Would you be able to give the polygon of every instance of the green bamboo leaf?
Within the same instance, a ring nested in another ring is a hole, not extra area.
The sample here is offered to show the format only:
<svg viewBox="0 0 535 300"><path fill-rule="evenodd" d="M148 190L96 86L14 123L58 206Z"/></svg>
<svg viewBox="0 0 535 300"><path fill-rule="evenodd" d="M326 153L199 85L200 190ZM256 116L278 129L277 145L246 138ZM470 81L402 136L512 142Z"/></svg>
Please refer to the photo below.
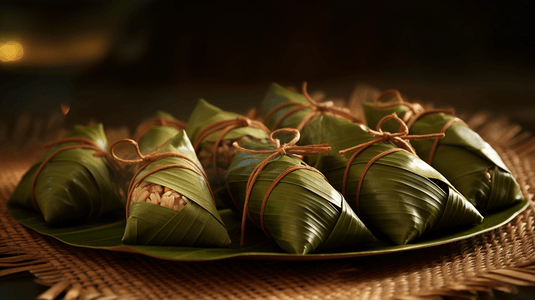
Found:
<svg viewBox="0 0 535 300"><path fill-rule="evenodd" d="M194 202L189 203L181 211L176 211L149 203L143 202L133 202L130 208L130 214L128 222L136 225L126 226L124 237L122 242L126 244L153 245L174 245L204 247L226 247L231 243L223 223L219 221ZM221 231L225 232L222 239L220 236Z"/></svg>
<svg viewBox="0 0 535 300"><path fill-rule="evenodd" d="M155 150L158 146L162 145L181 131L173 127L167 126L161 126L157 125L155 126L151 126L148 132L144 135L142 137L140 141L138 141L140 150L143 153L147 153ZM156 117L161 117L168 120L176 121L177 119L167 112L161 111L156 112Z"/></svg>
<svg viewBox="0 0 535 300"><path fill-rule="evenodd" d="M222 153L218 153L217 168L215 171L212 162L213 146L223 129L221 129L207 136L200 144L200 148L197 152L207 175L210 184L214 190L218 208L225 207L233 207L232 202L224 185L226 173L235 151L234 147L226 148L229 146L222 147ZM224 111L202 99L200 99L191 114L188 123L187 133L191 141L195 142L202 130L215 123L227 120L233 120L242 116L236 113ZM250 127L239 127L231 130L223 137L222 141L234 141L245 138L250 138L258 140L266 140L268 136L266 132L258 128Z"/></svg>
<svg viewBox="0 0 535 300"><path fill-rule="evenodd" d="M207 126L215 122L234 119L242 115L236 113L225 111L209 103L203 99L200 99L191 114L188 123L187 133L191 141L195 141L200 131ZM232 129L225 137L225 139L236 140L245 136L249 136L259 140L266 139L268 134L258 128L244 127ZM221 130L208 135L205 139L206 142L215 142L221 131Z"/></svg>
<svg viewBox="0 0 535 300"><path fill-rule="evenodd" d="M367 226L377 230L397 244L405 244L439 228L468 226L480 223L483 218L471 204L467 202L443 176L419 158L405 151L392 153L377 160L366 173L362 185L358 207L356 200L357 190L361 174L369 161L379 154L397 147L390 143L373 145L362 151L350 165L345 197ZM328 155L319 155L314 162L316 167L323 173L337 190L342 191L344 173L351 154L339 155L339 151L375 139L368 134L366 126L354 124L346 120L328 116L323 116L311 122L305 130L309 134L302 134L309 139L302 142L309 143L330 143L332 150ZM336 127L336 136L330 131Z"/></svg>
<svg viewBox="0 0 535 300"><path fill-rule="evenodd" d="M282 249L290 253L305 254L320 251L327 251L341 247L346 247L373 242L375 239L353 212L339 192L335 191L319 173L306 169L298 169L285 176L275 187L269 197L263 214L266 231ZM265 194L276 177L291 166L304 164L300 159L287 156L282 156L271 160L260 173L253 187L250 197L248 208L256 224L260 224L261 205ZM227 182L232 195L239 209L243 210L247 181L254 168L268 156L267 154L252 154L238 151L227 173ZM243 146L247 148L268 149L273 147L249 141L244 141Z"/></svg>
<svg viewBox="0 0 535 300"><path fill-rule="evenodd" d="M261 104L260 113L264 116L268 114L279 105L289 102L293 102L305 104L309 104L305 97L301 94L293 92L275 83L272 83ZM303 109L292 114L283 120L280 124L279 128L296 128L299 123L310 113L311 109ZM275 112L269 120L264 120L267 127L273 130L273 126L282 116L294 107L288 106L290 107L285 107Z"/></svg>
<svg viewBox="0 0 535 300"><path fill-rule="evenodd" d="M83 222L71 223L66 226L55 226L48 224L40 213L34 210L32 205L25 207L11 201L8 205L9 212L15 220L39 233L53 237L64 243L74 246L101 249L112 251L129 252L168 260L185 261L202 261L235 258L280 260L318 260L364 256L393 253L415 249L421 249L465 239L494 229L505 224L524 210L529 204L527 200L523 199L502 210L487 212L482 223L473 227L453 228L445 228L429 232L423 237L405 245L395 245L381 241L363 245L358 245L340 249L343 253L325 249L330 252L303 255L286 253L275 243L266 237L253 226L248 225L246 229L246 247L239 247L239 232L240 222L230 210L226 209L218 211L227 229L228 234L233 242L227 247L209 247L126 245L121 242L125 228L126 223L123 210L118 214L109 214L97 219L89 219ZM29 190L29 183L26 177L30 177L31 169L24 177L11 198L20 198L16 195L27 194ZM342 130L336 126L323 126L327 133L340 133ZM348 219L340 218L335 227L340 226L345 227ZM447 205L444 215L450 211L454 214L454 210ZM331 239L335 239L337 235L332 235L326 243L332 243Z"/></svg>
<svg viewBox="0 0 535 300"><path fill-rule="evenodd" d="M271 260L322 260L366 256L400 252L417 249L423 249L469 238L487 232L503 225L511 220L529 206L528 201L523 199L512 206L500 211L485 215L485 219L481 224L460 230L456 229L430 233L426 238L420 239L415 243L400 245L394 245L380 241L373 243L344 248L337 252L315 253L304 255L286 253L275 243L252 226L246 227L246 244L243 248L239 246L239 221L229 209L219 210L233 243L226 248L210 247L160 246L132 245L124 245L121 241L125 227L124 212L117 215L108 215L107 217L76 224L66 227L52 226L46 223L41 215L37 211L14 205L8 205L9 214L21 224L41 234L50 236L64 243L79 247L122 252L130 252L167 260L184 261L208 261L235 258Z"/></svg>
<svg viewBox="0 0 535 300"><path fill-rule="evenodd" d="M398 117L402 119L405 113L406 109L402 106L396 106L379 110L374 108L373 103L367 102L363 102L363 108L366 120L367 126L375 130L377 125L384 116L389 115L395 112ZM389 120L384 122L381 128L385 131L390 132L398 132L400 124L394 120Z"/></svg>
<svg viewBox="0 0 535 300"><path fill-rule="evenodd" d="M203 177L186 169L173 168L158 171L145 178L146 181L168 187L191 199L213 215L215 218L219 218L212 199L208 185ZM184 130L182 130L162 147L157 151L160 153L170 152L183 154L194 160L195 163L183 158L177 157L169 157L155 161L146 167L135 179L136 180L142 177L146 172L159 167L171 164L175 164L188 166L192 168L202 168L196 157L194 150Z"/></svg>
<svg viewBox="0 0 535 300"><path fill-rule="evenodd" d="M117 210L124 210L124 204L118 192L118 188L112 179L113 172L104 158L92 156L96 150L76 148L61 152L52 158L37 177L35 188L35 198L37 205L45 220L50 223L81 222L98 217ZM43 157L26 173L7 203L25 207L31 209L35 209L31 196L31 183L39 167L43 161L58 149L77 144L71 142L53 146L48 149ZM92 126L76 125L66 138L85 138L94 142L103 150L107 149L107 143L102 124Z"/></svg>
<svg viewBox="0 0 535 300"><path fill-rule="evenodd" d="M186 168L171 168L160 170L145 177L144 181L167 187L188 198L190 202L182 209L178 211L148 203L131 203L129 210L129 217L126 222L125 232L122 241L126 244L169 245L219 247L228 246L231 242L223 222L213 202L212 195L209 187L204 177ZM181 165L194 169L202 169L185 131L181 131L162 145L158 142L151 147L159 153L179 153L191 159L170 156L150 163L133 179L134 183L150 171L163 166L172 165ZM140 145L151 141L164 139L170 132L162 126L156 126L147 133ZM151 148L148 144L143 148ZM151 137L154 133L158 138Z"/></svg>
<svg viewBox="0 0 535 300"><path fill-rule="evenodd" d="M441 173L481 212L504 208L524 198L518 184L496 151L475 132L461 123L454 123L445 131L445 137L439 141L431 165ZM418 119L410 128L410 134L426 134L440 132L443 126L454 117L443 113L435 113L426 115ZM375 126L382 116L395 112L398 116L402 116L407 108L401 105L386 109L376 109L371 103L364 103L364 109L369 126ZM411 143L420 157L425 160L429 159L434 140L411 141ZM383 126L383 130L397 130L396 125L388 121Z"/></svg>

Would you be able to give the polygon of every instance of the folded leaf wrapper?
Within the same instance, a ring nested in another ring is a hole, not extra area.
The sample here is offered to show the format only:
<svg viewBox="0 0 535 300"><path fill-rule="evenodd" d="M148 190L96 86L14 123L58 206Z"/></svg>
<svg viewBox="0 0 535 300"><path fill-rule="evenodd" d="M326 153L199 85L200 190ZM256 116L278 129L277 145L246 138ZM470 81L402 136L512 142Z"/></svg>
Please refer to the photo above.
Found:
<svg viewBox="0 0 535 300"><path fill-rule="evenodd" d="M300 254L329 251L336 248L349 247L376 241L375 237L371 233L353 212L341 194L333 188L317 170L313 170L300 159L286 155L273 157L258 174L254 182L248 199L246 199L249 179L258 166L263 163L271 154L238 152L234 158L227 174L227 182L229 190L239 210L248 212L249 218L279 245L286 252ZM276 148L272 145L257 143L250 141L243 141L242 147L255 150L272 150ZM264 199L267 194L268 198Z"/></svg>
<svg viewBox="0 0 535 300"><path fill-rule="evenodd" d="M166 135L170 133L168 128L160 126L154 126L146 135L139 146L140 149L152 149L157 151L141 157L144 162L133 179L129 191L131 191L142 182L146 182L166 187L173 190L186 197L189 201L182 209L178 211L151 203L134 201L129 204L126 226L122 242L126 244L161 245L173 245L203 247L227 247L231 242L224 224L215 206L212 194L201 166L196 157L195 152L184 130L180 131L169 140ZM159 141L164 140L168 141L162 145Z"/></svg>
<svg viewBox="0 0 535 300"><path fill-rule="evenodd" d="M296 110L287 116L285 116L288 112L297 107L295 106L289 106L278 109L276 108L285 105L289 105L290 102L303 105L308 105L309 103L304 95L293 92L275 83L272 83L261 104L260 113L265 117L264 122L269 129L273 130L280 128L297 128L298 126L306 116L310 114L312 108L305 108Z"/></svg>
<svg viewBox="0 0 535 300"><path fill-rule="evenodd" d="M158 111L154 117L141 123L136 129L134 136L134 140L139 143L141 152L146 153L154 150L159 146L164 144L169 139L176 135L181 130L186 129L187 124L180 121L170 114L163 111Z"/></svg>
<svg viewBox="0 0 535 300"><path fill-rule="evenodd" d="M98 157L93 155L106 153L108 145L102 124L91 126L76 125L70 133L47 149L45 155L25 174L8 201L8 205L16 205L40 211L45 221L50 224L80 222L97 218L111 212L124 210L124 203L121 198L118 187L113 180L116 174L107 160L103 157ZM33 187L34 201L32 199L32 185L35 177L35 183Z"/></svg>
<svg viewBox="0 0 535 300"><path fill-rule="evenodd" d="M343 192L348 202L372 232L378 231L396 244L406 244L435 230L473 225L482 222L483 218L473 206L438 172L415 155L401 149L390 142L372 144L360 152L350 164L346 174L347 181L344 192L344 175L353 153L339 154L339 151L370 142L376 138L368 133L369 129L363 125L358 125L342 119L329 116L323 116L311 122L306 129L309 139L302 142L307 143L328 143L332 148L328 155L319 155L311 163L324 174L331 184L338 190ZM364 170L369 167L359 185ZM368 166L372 158L375 161Z"/></svg>
<svg viewBox="0 0 535 300"><path fill-rule="evenodd" d="M264 118L264 122L269 129L273 130L280 128L295 128L302 132L302 135L306 135L306 131L301 131L314 119L322 115L331 115L350 120L354 122L360 122L356 117L350 114L349 110L339 107L334 106L334 103L330 101L319 103L313 100L308 94L306 90L307 86L306 81L302 87L302 94L293 92L275 83L272 83L262 102L260 111ZM283 135L280 140L285 141L292 138L291 135Z"/></svg>
<svg viewBox="0 0 535 300"><path fill-rule="evenodd" d="M219 188L223 187L226 192L224 185L226 172L235 153L236 149L231 146L232 142L244 139L250 139L259 141L266 140L269 134L269 130L260 122L248 119L236 113L225 111L217 107L212 105L203 99L200 99L192 112L188 121L188 126L187 133L206 172L211 186Z"/></svg>
<svg viewBox="0 0 535 300"><path fill-rule="evenodd" d="M417 153L421 158L429 163L449 180L456 188L462 194L482 213L489 211L503 209L524 198L519 185L496 151L475 132L453 115L439 111L426 111L416 104L407 103L402 100L398 93L390 93L383 96L393 95L398 97L382 97L382 100L394 100L388 102L364 103L364 109L368 125L373 127L383 117L394 112L408 123L411 134L425 134L441 132L445 132L445 137L437 141L436 146L434 140L413 141L412 144ZM397 130L397 124L388 121L383 127L387 130Z"/></svg>

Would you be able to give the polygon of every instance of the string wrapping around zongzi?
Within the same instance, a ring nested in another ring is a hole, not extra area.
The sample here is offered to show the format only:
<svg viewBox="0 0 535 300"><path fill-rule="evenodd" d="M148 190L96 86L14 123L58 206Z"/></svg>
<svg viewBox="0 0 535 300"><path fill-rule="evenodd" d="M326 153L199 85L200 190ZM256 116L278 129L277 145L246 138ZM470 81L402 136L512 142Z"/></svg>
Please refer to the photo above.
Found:
<svg viewBox="0 0 535 300"><path fill-rule="evenodd" d="M301 159L304 155L314 155L329 152L330 147L325 144L299 146L295 144L299 139L299 131L295 129L280 129L271 133L268 144L245 140L239 144L235 141L234 146L239 149L227 173L227 186L235 204L239 208L242 220L241 227L241 244L244 245L246 220L250 220L268 236L273 238L282 249L290 253L303 254L373 242L375 238L349 207L342 195L331 186L319 171L304 163ZM285 133L294 136L289 142L283 143L273 137Z"/></svg>
<svg viewBox="0 0 535 300"><path fill-rule="evenodd" d="M353 162L357 156L359 154L368 147L374 144L391 142L399 147L399 148L390 149L375 156L367 163L359 177L359 181L356 194L356 207L359 212L359 206L360 192L365 175L371 166L379 159L387 155L400 151L405 151L416 156L416 152L408 141L412 140L435 139L439 139L444 137L443 133L423 135L408 135L409 131L407 126L394 112L393 114L385 117L378 123L377 130L368 129L368 133L376 138L364 143L339 151L341 155L352 152L354 152L347 163L343 178L342 193L346 197L346 188L349 171ZM387 120L396 120L400 125L400 130L396 133L384 132L381 127Z"/></svg>
<svg viewBox="0 0 535 300"><path fill-rule="evenodd" d="M128 188L127 196L126 215L128 219L129 207L132 201L132 197L135 187L139 186L147 177L159 171L174 168L182 168L190 171L204 178L207 183L207 178L203 169L198 166L194 160L187 156L180 153L166 152L162 153L154 152L144 155L141 153L137 142L131 139L121 139L116 141L111 145L110 150L111 156L118 162L129 164L141 164L132 178L137 180L132 180ZM122 143L129 143L134 146L135 152L139 158L137 159L123 159L117 156L114 152L115 146ZM184 159L192 163L191 165L179 164L168 164L146 171L142 176L138 177L145 169L149 165L154 162L168 157L174 157ZM210 192L215 206L215 202L212 191L209 185L207 185Z"/></svg>
<svg viewBox="0 0 535 300"><path fill-rule="evenodd" d="M513 175L504 163L497 152L475 132L471 129L450 110L436 109L425 109L420 104L405 102L397 90L387 90L377 97L373 103L364 103L364 110L368 124L373 127L383 116L395 113L407 122L411 134L423 134L443 132L446 136L442 139L431 141L416 141L412 143L418 155L429 163L441 173L481 212L485 212L504 208L509 206L523 198L521 190ZM398 125L392 123L387 123L383 126L390 131Z"/></svg>
<svg viewBox="0 0 535 300"><path fill-rule="evenodd" d="M115 159L122 163L137 165L137 171L133 175L129 186L126 212L127 221L122 241L126 244L194 246L203 247L227 247L231 242L223 222L216 208L213 193L207 181L206 174L197 159L192 146L184 130L182 130L162 145L154 144L155 150L146 154L141 153L140 146L135 141L128 139L119 140L114 143L110 151ZM137 158L131 159L118 158L113 151L114 147L121 143L128 143L132 145ZM158 140L150 137L150 134L163 134L152 128L144 142ZM150 148L147 144L143 148Z"/></svg>
<svg viewBox="0 0 535 300"><path fill-rule="evenodd" d="M16 205L39 211L47 223L53 224L89 221L109 213L124 209L124 203L122 197L122 183L124 174L110 157L107 151L107 140L102 124L87 126L77 125L63 138L45 145L47 150L43 157L28 170L19 183L9 200L9 205Z"/></svg>
<svg viewBox="0 0 535 300"><path fill-rule="evenodd" d="M270 92L263 101L262 107L265 114L264 121L273 130L281 127L285 128L289 127L298 129L300 131L308 125L310 121L324 114L328 114L347 119L353 122L360 123L362 122L350 113L348 109L334 106L334 102L330 101L319 103L313 100L307 92L307 82L302 83L302 95L297 94L285 89L278 85L272 84ZM290 119L293 114L294 118Z"/></svg>
<svg viewBox="0 0 535 300"><path fill-rule="evenodd" d="M258 121L239 116L233 119L220 120L209 124L202 129L197 135L193 144L195 151L198 152L201 144L208 136L219 131L220 132L212 146L212 168L216 175L217 181L220 187L222 183L219 177L219 170L217 162L219 152L218 150L221 144L222 140L226 137L228 133L235 129L244 127L260 129L268 135L270 131L264 124Z"/></svg>
<svg viewBox="0 0 535 300"><path fill-rule="evenodd" d="M314 160L312 165L322 172L336 189L344 193L351 206L368 227L375 233L397 244L405 244L439 229L449 229L461 226L472 226L482 221L482 217L475 209L441 174L415 155L411 145L404 137L409 136L410 141L439 138L442 134L419 137L408 134L407 126L397 126L397 130L392 133L385 131L379 126L375 131L363 125L352 123L346 120L329 116L322 116L310 123L308 127L304 130L308 139L304 143L326 142L333 148L328 155L320 155ZM397 116L389 115L384 121L402 122Z"/></svg>

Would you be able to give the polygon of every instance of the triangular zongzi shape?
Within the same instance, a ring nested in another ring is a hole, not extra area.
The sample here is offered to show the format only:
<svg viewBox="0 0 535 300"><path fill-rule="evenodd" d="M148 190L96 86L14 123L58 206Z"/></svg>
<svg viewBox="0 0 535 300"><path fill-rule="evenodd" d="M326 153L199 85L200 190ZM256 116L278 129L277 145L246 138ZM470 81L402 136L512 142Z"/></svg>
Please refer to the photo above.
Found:
<svg viewBox="0 0 535 300"><path fill-rule="evenodd" d="M380 105L369 103L364 103L364 110L369 127L376 125L381 118L394 112L401 118L405 116L411 116L406 120L410 122L409 133L417 135L444 132L446 137L438 140L436 147L433 140L415 141L411 142L418 155L430 164L448 179L455 188L482 213L489 211L503 209L524 198L523 197L520 187L511 173L497 152L474 131L453 115L438 111L434 112L421 109L420 113L414 112L410 109L416 105L405 102L400 98L396 98L394 103L387 102L389 107L385 108ZM388 122L383 125L383 129L390 130L397 130L397 124Z"/></svg>
<svg viewBox="0 0 535 300"><path fill-rule="evenodd" d="M152 145L157 151L146 156L161 156L160 158L148 161L138 172L132 180L129 196L128 218L122 242L126 244L175 245L207 247L227 247L231 242L224 224L215 206L212 194L192 146L184 129L163 145ZM149 186L158 191L140 191L136 196L136 188L145 188ZM148 131L147 136L152 133L161 134L157 131ZM144 137L142 143L153 140ZM165 203L167 198L172 203ZM141 144L140 147L151 148ZM150 198L145 196L151 192ZM185 201L177 204L178 200Z"/></svg>
<svg viewBox="0 0 535 300"><path fill-rule="evenodd" d="M91 126L76 125L71 132L48 149L45 154L24 176L8 201L9 205L16 205L40 211L44 219L48 223L81 222L95 218L114 211L124 210L124 203L121 198L118 186L114 181L116 175L109 162L103 157L95 157L94 153L105 154L108 146L102 124ZM35 203L32 199L31 193L33 179L35 178L35 184L33 188ZM93 148L71 148L69 147L87 146ZM47 163L40 169L42 162Z"/></svg>
<svg viewBox="0 0 535 300"><path fill-rule="evenodd" d="M263 222L266 233L273 238L280 247L287 252L297 254L305 254L315 252L327 251L342 247L355 247L356 245L375 241L374 237L349 207L343 196L330 185L320 173L305 165L301 159L284 155L271 160L260 172L252 188L247 207L253 222L261 227ZM243 211L246 197L246 191L249 178L256 167L267 158L270 154L261 154L238 152L233 161L227 174L227 184L238 209ZM249 149L264 150L273 149L270 145L262 144L245 140L242 146ZM273 187L273 182L283 173L291 168L298 168L288 173ZM272 191L264 203L264 198L268 190Z"/></svg>
<svg viewBox="0 0 535 300"><path fill-rule="evenodd" d="M344 177L348 163L352 156L352 152L340 155L339 151L372 141L375 136L369 135L367 126L354 124L346 120L323 115L309 124L305 130L310 132L304 136L311 137L306 143L328 143L333 148L328 155L318 155L313 162L315 167L321 171L335 188L345 193L345 197L360 217L371 230L377 230L397 244L405 244L439 227L461 227L480 223L483 218L472 205L457 192L441 174L416 156L406 151L400 151L393 143L383 143L373 144L360 152L350 164L347 176L347 181L344 192ZM363 172L369 163L376 157L380 157L371 164L360 184ZM447 216L452 211L456 211L455 216ZM382 156L387 151L392 153Z"/></svg>

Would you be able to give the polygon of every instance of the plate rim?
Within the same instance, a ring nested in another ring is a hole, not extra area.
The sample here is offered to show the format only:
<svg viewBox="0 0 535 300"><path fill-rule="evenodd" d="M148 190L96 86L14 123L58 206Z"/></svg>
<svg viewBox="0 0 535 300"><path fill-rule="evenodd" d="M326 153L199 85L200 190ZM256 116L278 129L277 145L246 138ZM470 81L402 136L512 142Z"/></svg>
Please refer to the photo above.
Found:
<svg viewBox="0 0 535 300"><path fill-rule="evenodd" d="M164 256L152 253L145 249L150 249L154 247L161 249L168 248L170 253L173 253L173 249L191 248L191 252L205 250L209 252L219 249L224 249L228 250L228 248L204 248L194 247L160 246L125 245L123 244L112 246L91 246L70 242L63 239L59 236L39 230L33 227L26 221L17 217L18 215L14 213L23 211L34 219L40 217L39 213L24 208L8 205L8 211L12 218L19 223L42 235L49 236L67 245L78 247L120 252L134 253L159 259L165 260L191 262L200 261L213 261L229 259L289 261L306 261L339 259L387 254L427 248L446 244L470 238L490 231L500 227L508 223L524 211L530 204L529 200L524 198L513 205L503 210L485 216L483 222L475 226L439 237L429 238L419 242L402 245L392 245L384 247L368 248L355 251L343 252L316 253L306 254L294 254L281 252L259 251L239 251L195 258L180 258L169 256ZM504 215L497 222L490 224L485 223L488 217L496 216L497 215ZM118 222L124 222L124 220L116 220L108 223L111 224ZM227 229L230 231L236 229L232 227ZM479 231L474 229L480 227Z"/></svg>

